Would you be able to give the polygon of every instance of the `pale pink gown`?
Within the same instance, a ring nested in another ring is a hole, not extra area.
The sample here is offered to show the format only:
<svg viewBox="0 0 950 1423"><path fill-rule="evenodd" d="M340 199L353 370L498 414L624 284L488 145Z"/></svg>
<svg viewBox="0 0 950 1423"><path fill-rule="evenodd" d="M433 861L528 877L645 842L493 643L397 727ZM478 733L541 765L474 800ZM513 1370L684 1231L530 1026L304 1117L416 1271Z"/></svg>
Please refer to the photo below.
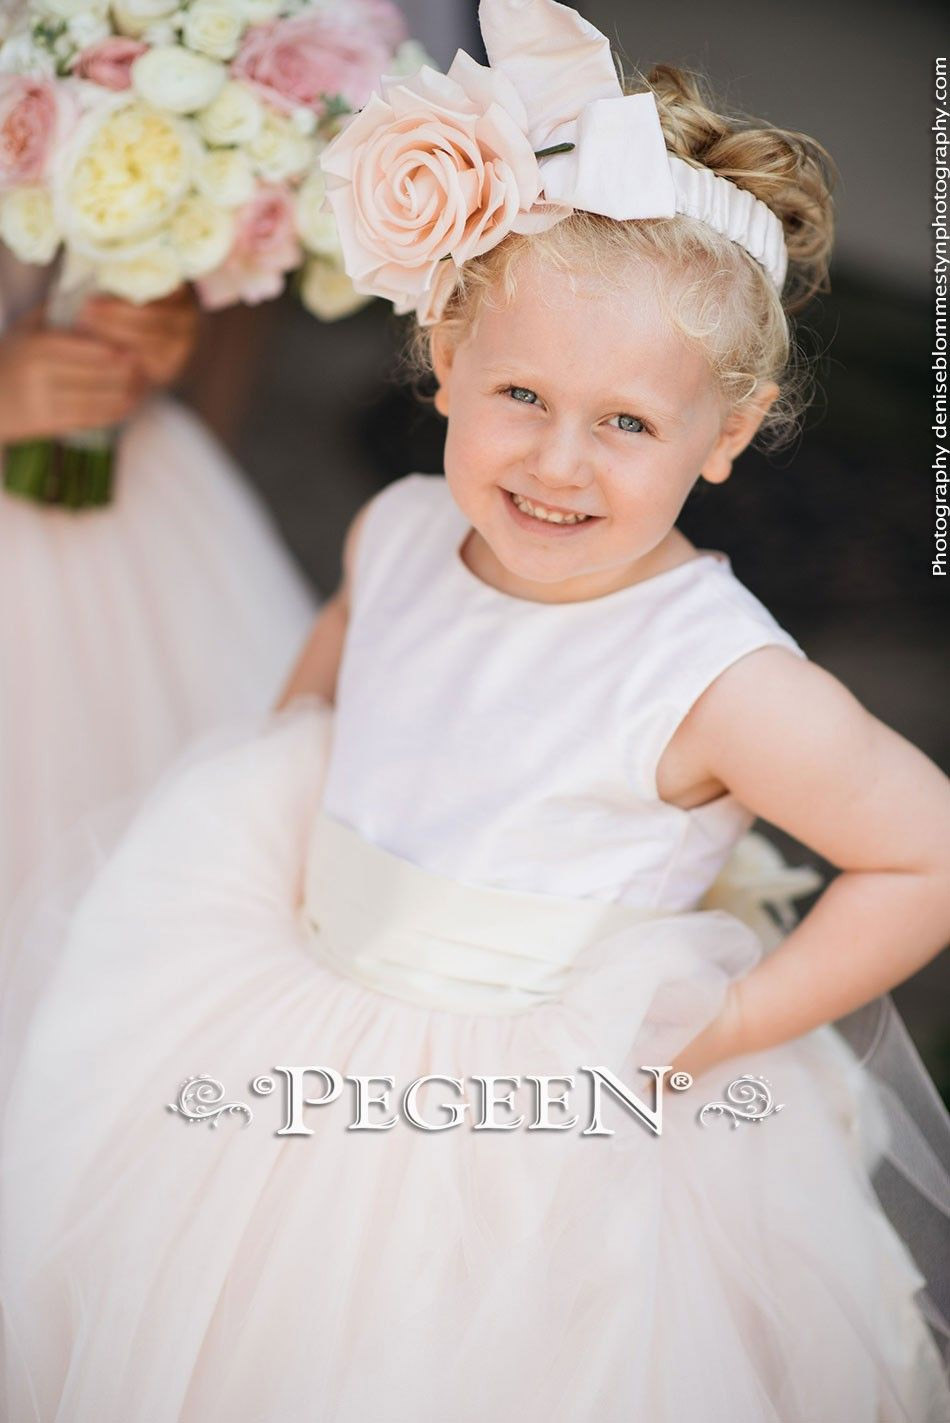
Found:
<svg viewBox="0 0 950 1423"><path fill-rule="evenodd" d="M606 1095L601 1132L591 1133L591 1069L607 1069L652 1105L642 1064L667 1064L719 1010L726 987L775 947L743 899L803 890L760 851L738 857L752 815L730 794L687 811L659 800L655 768L674 727L709 682L740 656L772 643L805 655L714 551L597 601L549 605L511 598L477 579L457 554L469 527L441 478L410 474L379 494L362 529L335 709L313 698L245 728L164 780L65 922L36 921L30 935L55 965L31 1022L18 1079L0 1082L7 1146L0 1188L0 1294L9 1359L7 1411L22 1423L947 1423L950 1387L923 1312L924 1285L940 1285L939 1246L917 1265L870 1186L876 1163L911 1166L876 1078L829 1026L713 1068L680 1095L666 1087L660 1136ZM747 1073L767 1079L771 1110L739 1123L702 1105L750 1100L729 1084ZM475 1130L483 1099L474 1077L498 1075L514 1106L485 1113L494 1130ZM541 1131L530 1077L553 1078L549 1100L565 1092L564 1074L574 1083ZM404 1092L427 1075L415 1107L432 1132L409 1122ZM362 1129L356 1129L356 1077L368 1082ZM286 1111L290 1071L299 1075L298 1111ZM949 1122L938 1109L931 1140L946 1145Z"/></svg>

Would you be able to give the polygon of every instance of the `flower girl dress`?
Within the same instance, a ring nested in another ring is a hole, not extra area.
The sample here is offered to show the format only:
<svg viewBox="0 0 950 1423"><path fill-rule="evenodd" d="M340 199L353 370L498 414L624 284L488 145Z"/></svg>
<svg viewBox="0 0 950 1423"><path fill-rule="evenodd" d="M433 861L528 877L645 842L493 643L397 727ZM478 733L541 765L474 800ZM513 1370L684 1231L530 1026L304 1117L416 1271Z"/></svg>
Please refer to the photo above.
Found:
<svg viewBox="0 0 950 1423"><path fill-rule="evenodd" d="M190 758L158 786L63 924L39 915L32 931L50 971L7 1094L0 1245L10 1419L94 1423L604 1423L938 1423L950 1402L939 1353L919 1308L926 1279L876 1199L868 1173L887 1146L888 1118L857 1058L832 1026L706 1073L684 1092L663 1088L661 1131L651 1130L610 1090L592 1102L598 1075L611 1074L653 1110L646 1065L664 1065L715 1016L729 982L751 970L770 943L736 907L803 892L792 870L748 884L750 815L729 793L688 811L659 800L654 769L675 727L704 688L739 656L772 643L805 655L715 551L597 600L553 605L514 598L481 582L459 556L468 526L441 476L407 475L377 495L362 526L336 706L310 697ZM746 1073L759 1107L749 1116L731 1083Z"/></svg>
<svg viewBox="0 0 950 1423"><path fill-rule="evenodd" d="M106 801L143 792L191 737L236 714L271 706L313 619L314 597L282 546L269 515L234 463L196 417L175 399L156 395L129 421L119 441L114 504L77 513L35 504L0 490L0 926L19 892L72 822ZM46 273L14 262L8 255L0 257L0 325L40 297Z"/></svg>

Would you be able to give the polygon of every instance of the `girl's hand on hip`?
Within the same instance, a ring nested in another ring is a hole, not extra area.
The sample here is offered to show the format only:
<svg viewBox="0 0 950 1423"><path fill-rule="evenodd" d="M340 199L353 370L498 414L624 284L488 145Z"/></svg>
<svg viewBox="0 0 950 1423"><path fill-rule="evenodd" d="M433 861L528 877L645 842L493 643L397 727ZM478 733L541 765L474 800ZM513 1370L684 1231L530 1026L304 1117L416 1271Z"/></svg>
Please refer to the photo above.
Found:
<svg viewBox="0 0 950 1423"><path fill-rule="evenodd" d="M0 338L0 444L38 438L54 438L79 429L92 429L120 424L130 416L147 391L147 381L135 357L130 352L84 333L44 328L42 307L33 309Z"/></svg>
<svg viewBox="0 0 950 1423"><path fill-rule="evenodd" d="M198 331L198 304L190 288L184 285L165 298L139 306L120 298L99 294L88 299L81 311L76 328L134 353L149 383L154 387L166 387L174 383L183 370L194 349Z"/></svg>

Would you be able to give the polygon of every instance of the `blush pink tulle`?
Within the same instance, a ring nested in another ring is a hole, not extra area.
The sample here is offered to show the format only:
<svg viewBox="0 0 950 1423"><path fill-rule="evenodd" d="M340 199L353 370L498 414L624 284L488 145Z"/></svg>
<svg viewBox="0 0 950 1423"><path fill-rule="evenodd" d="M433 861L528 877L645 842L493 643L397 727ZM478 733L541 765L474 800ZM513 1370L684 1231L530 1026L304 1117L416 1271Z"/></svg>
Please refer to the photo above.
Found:
<svg viewBox="0 0 950 1423"><path fill-rule="evenodd" d="M34 1423L592 1423L941 1423L949 1397L937 1353L914 1301L924 1278L878 1206L867 1175L886 1129L858 1063L831 1027L707 1074L682 1098L667 1090L660 1138L619 1113L606 1117L615 1134L447 1131L351 1132L353 1097L305 1113L311 1136L281 1137L278 1099L252 1093L250 1082L281 1064L318 1064L346 1074L392 1075L398 1091L422 1073L566 1074L598 1064L639 1085L639 1063L665 1063L717 1013L727 983L753 966L763 950L749 926L719 910L660 915L585 946L561 997L515 1013L437 1009L373 987L327 962L308 920L335 926L339 946L402 885L418 912L457 927L448 966L464 951L473 892L400 861L394 882L374 847L354 837L313 893L304 894L334 723L327 704L307 699L282 714L220 736L163 780L110 854L109 836L71 861L75 871L24 925L3 1025L18 1041L18 1073L0 1075L6 1101L0 1285L8 1360L8 1417ZM784 1110L757 1125L696 1124L695 1111L743 1070L768 1077ZM166 1106L189 1075L208 1074L256 1117L189 1126ZM375 954L409 979L412 959L438 972L441 939L411 924L376 941ZM486 891L488 931L516 957L531 915L510 891Z"/></svg>
<svg viewBox="0 0 950 1423"><path fill-rule="evenodd" d="M73 822L111 798L143 792L191 737L234 715L264 710L273 703L312 622L314 600L262 504L211 433L180 403L163 396L152 400L132 419L120 439L114 504L78 514L49 508L0 492L0 921L20 887Z"/></svg>

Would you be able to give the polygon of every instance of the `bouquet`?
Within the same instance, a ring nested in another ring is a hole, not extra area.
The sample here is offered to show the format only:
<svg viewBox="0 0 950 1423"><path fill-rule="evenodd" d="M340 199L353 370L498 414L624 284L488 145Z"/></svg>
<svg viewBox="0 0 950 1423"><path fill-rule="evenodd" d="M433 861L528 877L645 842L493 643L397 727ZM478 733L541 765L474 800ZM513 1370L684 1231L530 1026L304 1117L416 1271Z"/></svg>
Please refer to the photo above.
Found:
<svg viewBox="0 0 950 1423"><path fill-rule="evenodd" d="M363 105L382 74L414 74L428 58L408 37L404 17L389 0L24 0L0 44L0 238L21 261L45 265L60 261L46 318L56 325L71 325L88 293L99 290L139 303L157 300L190 281L205 309L277 296L292 273L304 304L321 319L334 320L372 299L354 289L345 273L335 221L326 204L318 154ZM30 440L8 449L4 482L9 490L36 499L81 507L110 499L113 431L79 432L65 441Z"/></svg>

